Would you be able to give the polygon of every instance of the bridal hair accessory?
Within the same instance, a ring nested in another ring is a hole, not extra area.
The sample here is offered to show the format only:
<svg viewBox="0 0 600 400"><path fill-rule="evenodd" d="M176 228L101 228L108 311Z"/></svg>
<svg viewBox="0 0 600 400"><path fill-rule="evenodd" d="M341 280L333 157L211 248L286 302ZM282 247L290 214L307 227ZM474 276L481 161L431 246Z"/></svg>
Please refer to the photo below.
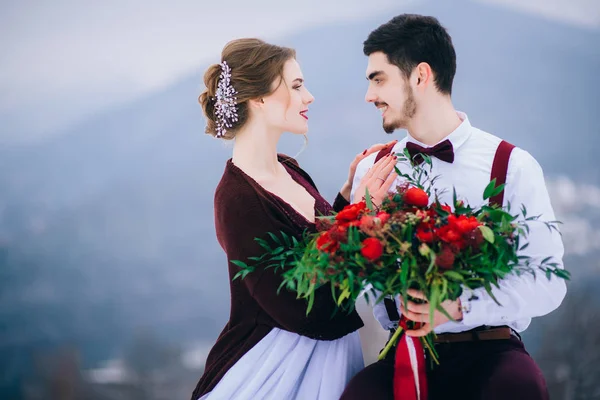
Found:
<svg viewBox="0 0 600 400"><path fill-rule="evenodd" d="M237 99L235 96L237 93L231 84L231 69L224 60L220 65L222 70L219 79L216 94L213 100L215 100L216 127L216 137L220 138L224 136L228 129L232 128L233 124L238 121L237 107L236 105Z"/></svg>

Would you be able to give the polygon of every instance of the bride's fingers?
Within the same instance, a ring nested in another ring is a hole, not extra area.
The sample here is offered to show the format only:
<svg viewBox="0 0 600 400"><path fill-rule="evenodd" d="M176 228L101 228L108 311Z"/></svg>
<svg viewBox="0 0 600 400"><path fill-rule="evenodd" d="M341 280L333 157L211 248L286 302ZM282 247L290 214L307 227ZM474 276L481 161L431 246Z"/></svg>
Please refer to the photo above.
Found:
<svg viewBox="0 0 600 400"><path fill-rule="evenodd" d="M390 156L388 161L386 163L381 169L379 173L380 177L385 179L394 169L394 167L396 164L397 158L394 156Z"/></svg>
<svg viewBox="0 0 600 400"><path fill-rule="evenodd" d="M367 180L373 177L373 176L377 176L376 174L386 165L390 158L390 156L384 156L373 165L365 175L363 179Z"/></svg>
<svg viewBox="0 0 600 400"><path fill-rule="evenodd" d="M394 171L392 171L388 176L387 178L382 184L379 190L383 193L380 194L384 195L388 193L391 187L398 176L398 174Z"/></svg>
<svg viewBox="0 0 600 400"><path fill-rule="evenodd" d="M356 155L355 158L351 164L351 167L355 168L363 159L376 152L378 152L385 148L386 148L391 145L393 145L398 142L397 141L393 141L385 144L376 144L367 149L363 152Z"/></svg>
<svg viewBox="0 0 600 400"><path fill-rule="evenodd" d="M394 140L384 144L376 144L370 147L366 152L361 154L360 156L365 157L376 152L378 152L385 148L387 148L395 145L398 141L399 140Z"/></svg>
<svg viewBox="0 0 600 400"><path fill-rule="evenodd" d="M370 178L371 181L377 180L381 184L383 184L390 173L393 169L395 164L396 164L396 160L394 156L385 156L384 159L384 163L378 167Z"/></svg>

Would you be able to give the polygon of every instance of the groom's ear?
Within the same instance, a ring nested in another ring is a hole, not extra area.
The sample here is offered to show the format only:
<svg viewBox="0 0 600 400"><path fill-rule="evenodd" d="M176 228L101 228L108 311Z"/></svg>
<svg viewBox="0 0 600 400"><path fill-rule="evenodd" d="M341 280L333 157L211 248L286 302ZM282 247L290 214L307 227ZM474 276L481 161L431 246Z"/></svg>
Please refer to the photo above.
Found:
<svg viewBox="0 0 600 400"><path fill-rule="evenodd" d="M425 89L431 82L433 78L431 67L428 63L422 62L415 67L415 74L416 82L417 89Z"/></svg>

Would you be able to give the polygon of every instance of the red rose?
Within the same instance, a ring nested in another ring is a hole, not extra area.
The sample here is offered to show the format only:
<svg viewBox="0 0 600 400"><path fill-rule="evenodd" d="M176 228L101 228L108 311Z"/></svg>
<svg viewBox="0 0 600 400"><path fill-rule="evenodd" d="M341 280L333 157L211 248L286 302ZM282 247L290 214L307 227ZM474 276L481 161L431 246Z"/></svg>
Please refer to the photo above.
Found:
<svg viewBox="0 0 600 400"><path fill-rule="evenodd" d="M353 204L347 206L336 215L336 220L344 222L348 222L356 220L362 211L366 209L366 204L365 201Z"/></svg>
<svg viewBox="0 0 600 400"><path fill-rule="evenodd" d="M389 220L390 216L391 215L385 212L380 212L377 214L377 218L379 218L381 222L381 224L384 224Z"/></svg>
<svg viewBox="0 0 600 400"><path fill-rule="evenodd" d="M329 230L332 227L333 223L329 219L323 218L316 218L316 222L315 223L317 231L321 232Z"/></svg>
<svg viewBox="0 0 600 400"><path fill-rule="evenodd" d="M415 187L411 187L405 192L404 197L404 202L409 205L412 205L418 207L425 207L429 204L429 199L427 193L421 189Z"/></svg>
<svg viewBox="0 0 600 400"><path fill-rule="evenodd" d="M433 242L434 238L434 232L426 226L420 225L417 229L416 236L419 240L420 241L424 243L429 243Z"/></svg>
<svg viewBox="0 0 600 400"><path fill-rule="evenodd" d="M324 252L333 253L339 248L339 244L331 239L329 231L325 231L317 239L316 243L317 249Z"/></svg>
<svg viewBox="0 0 600 400"><path fill-rule="evenodd" d="M380 241L376 238L367 238L362 242L363 246L361 250L361 254L370 261L374 261L380 258L383 253L383 246Z"/></svg>
<svg viewBox="0 0 600 400"><path fill-rule="evenodd" d="M437 230L437 234L444 242L451 243L457 242L461 240L462 236L460 232L455 229L454 229L452 225L448 224L441 227Z"/></svg>
<svg viewBox="0 0 600 400"><path fill-rule="evenodd" d="M360 222L360 228L363 228L370 229L374 227L376 222L375 221L375 217L374 217L370 215L365 215L361 217Z"/></svg>
<svg viewBox="0 0 600 400"><path fill-rule="evenodd" d="M335 224L329 231L329 236L332 241L346 243L348 238L347 237L347 226L339 225Z"/></svg>
<svg viewBox="0 0 600 400"><path fill-rule="evenodd" d="M436 259L435 262L438 267L444 270L448 270L452 268L455 260L455 255L450 248L444 247L440 253L436 255Z"/></svg>
<svg viewBox="0 0 600 400"><path fill-rule="evenodd" d="M467 233L478 227L481 223L473 216L468 217L464 215L461 215L457 217L454 215L449 215L448 220L449 224L451 224L453 228L461 233Z"/></svg>

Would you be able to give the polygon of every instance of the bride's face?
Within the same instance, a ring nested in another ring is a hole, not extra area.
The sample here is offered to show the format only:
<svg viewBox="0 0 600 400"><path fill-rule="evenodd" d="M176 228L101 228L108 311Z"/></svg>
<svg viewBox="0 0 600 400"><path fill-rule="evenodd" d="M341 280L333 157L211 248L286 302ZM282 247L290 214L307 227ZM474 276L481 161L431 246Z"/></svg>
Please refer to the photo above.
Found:
<svg viewBox="0 0 600 400"><path fill-rule="evenodd" d="M273 84L275 90L271 95L264 97L265 109L265 115L268 125L279 130L296 134L305 134L308 130L308 106L313 102L314 98L305 86L303 76L298 62L294 59L290 59L285 63L283 73L283 79L277 79Z"/></svg>

